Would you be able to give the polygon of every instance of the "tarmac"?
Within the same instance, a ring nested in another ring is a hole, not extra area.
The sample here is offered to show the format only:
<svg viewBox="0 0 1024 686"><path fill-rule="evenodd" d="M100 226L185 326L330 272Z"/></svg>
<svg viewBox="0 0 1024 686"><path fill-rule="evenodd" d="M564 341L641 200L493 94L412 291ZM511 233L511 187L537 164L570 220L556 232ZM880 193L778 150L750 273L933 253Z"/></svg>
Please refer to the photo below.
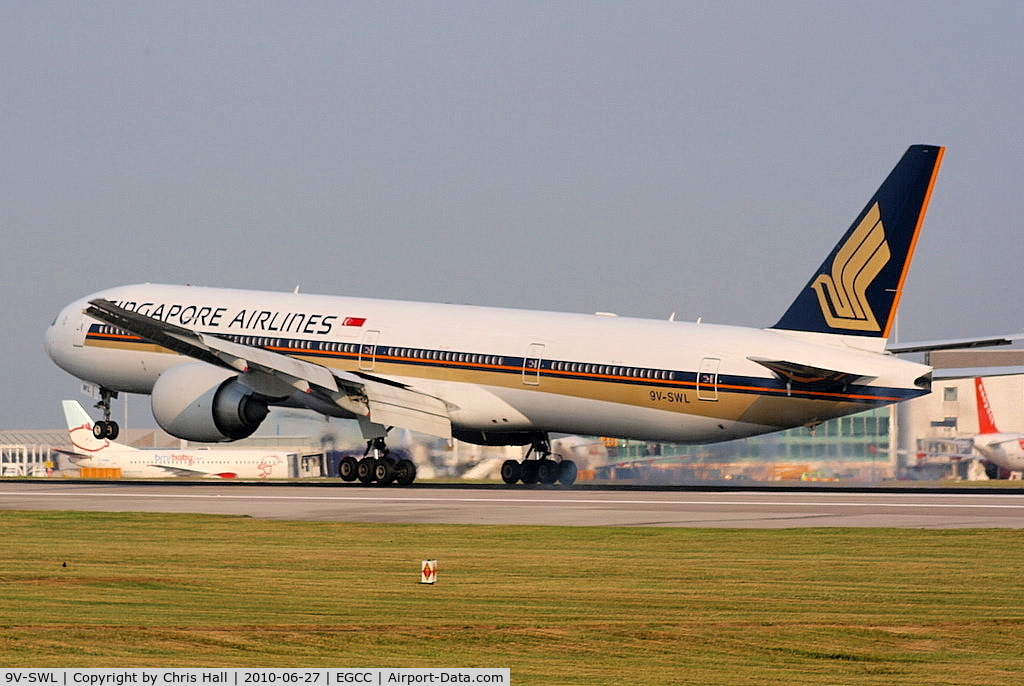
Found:
<svg viewBox="0 0 1024 686"><path fill-rule="evenodd" d="M649 527L789 528L806 527L884 527L944 529L977 528L1024 528L1024 491L913 489L757 488L704 490L693 488L559 488L415 484L409 487L376 487L339 483L159 482L56 480L0 481L0 509L82 511L199 513L285 520L350 522Z"/></svg>

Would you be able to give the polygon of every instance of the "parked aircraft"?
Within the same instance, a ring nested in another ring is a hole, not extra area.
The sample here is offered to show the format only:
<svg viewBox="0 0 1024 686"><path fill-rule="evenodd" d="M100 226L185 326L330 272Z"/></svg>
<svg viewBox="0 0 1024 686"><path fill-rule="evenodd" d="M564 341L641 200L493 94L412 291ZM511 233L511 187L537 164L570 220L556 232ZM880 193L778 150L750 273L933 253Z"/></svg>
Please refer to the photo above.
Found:
<svg viewBox="0 0 1024 686"><path fill-rule="evenodd" d="M172 435L195 441L232 441L253 433L272 406L302 407L331 416L357 418L369 447L357 467L363 480L412 482L409 466L389 459L385 438L391 426L480 444L532 446L525 459L502 465L505 482L572 482L576 472L573 461L552 459L549 434L560 433L691 443L711 443L806 425L924 395L930 391L931 367L891 356L884 350L945 148L917 144L909 148L775 326L765 329L599 315L589 315L156 284L118 286L74 301L61 311L44 336L47 353L61 368L99 388L104 416L95 433L111 438L110 401L120 392L150 394L155 421Z"/></svg>
<svg viewBox="0 0 1024 686"><path fill-rule="evenodd" d="M999 431L995 423L992 409L981 378L977 376L974 380L979 426L979 434L973 437L973 446L985 459L1004 469L1012 471L1024 471L1024 433L1008 433Z"/></svg>
<svg viewBox="0 0 1024 686"><path fill-rule="evenodd" d="M62 451L77 467L118 469L124 478L199 477L261 479L274 478L287 478L289 474L289 453L274 450L232 449L139 449L104 438L95 438L93 421L79 403L71 400L64 400L62 404L73 447L73 451Z"/></svg>

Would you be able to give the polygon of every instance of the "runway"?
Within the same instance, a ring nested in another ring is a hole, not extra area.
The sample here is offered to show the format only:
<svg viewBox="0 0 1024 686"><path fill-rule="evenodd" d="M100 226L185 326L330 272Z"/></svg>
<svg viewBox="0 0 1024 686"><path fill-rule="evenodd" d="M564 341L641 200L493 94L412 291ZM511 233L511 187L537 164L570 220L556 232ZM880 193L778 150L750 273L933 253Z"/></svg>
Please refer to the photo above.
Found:
<svg viewBox="0 0 1024 686"><path fill-rule="evenodd" d="M879 492L715 491L475 488L471 487L415 486L407 488L378 488L348 485L318 486L251 484L232 482L203 483L32 481L24 482L0 482L0 509L196 513L248 516L269 519L350 522L657 527L793 528L800 527L997 528L1024 528L1024 490L1020 494Z"/></svg>

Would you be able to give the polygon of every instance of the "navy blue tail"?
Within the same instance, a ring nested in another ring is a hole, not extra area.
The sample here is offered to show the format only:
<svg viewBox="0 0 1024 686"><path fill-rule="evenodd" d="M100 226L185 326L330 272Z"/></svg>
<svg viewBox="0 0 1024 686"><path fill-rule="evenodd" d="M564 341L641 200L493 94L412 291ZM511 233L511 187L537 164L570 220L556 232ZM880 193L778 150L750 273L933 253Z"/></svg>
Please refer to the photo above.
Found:
<svg viewBox="0 0 1024 686"><path fill-rule="evenodd" d="M915 144L909 148L834 249L774 328L781 329L883 338L888 338L918 236L944 151L942 147Z"/></svg>

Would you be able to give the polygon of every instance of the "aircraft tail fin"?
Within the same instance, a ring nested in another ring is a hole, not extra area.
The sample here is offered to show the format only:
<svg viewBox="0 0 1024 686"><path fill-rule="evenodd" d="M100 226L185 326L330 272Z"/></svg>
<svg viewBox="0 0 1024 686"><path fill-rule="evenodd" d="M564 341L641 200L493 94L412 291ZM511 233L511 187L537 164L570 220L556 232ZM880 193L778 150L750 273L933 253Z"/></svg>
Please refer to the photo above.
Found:
<svg viewBox="0 0 1024 686"><path fill-rule="evenodd" d="M884 342L891 330L904 283L944 151L942 146L914 145L909 148L787 311L773 328L777 329L875 338Z"/></svg>
<svg viewBox="0 0 1024 686"><path fill-rule="evenodd" d="M984 434L991 434L1000 433L995 424L991 406L987 394L980 377L975 377L974 382L977 405L979 426L979 433Z"/></svg>
<svg viewBox="0 0 1024 686"><path fill-rule="evenodd" d="M97 439L93 433L93 421L78 401L68 400L63 400L62 404L65 418L74 449L80 454L93 455L112 448L120 450L136 450L130 446L105 439Z"/></svg>

